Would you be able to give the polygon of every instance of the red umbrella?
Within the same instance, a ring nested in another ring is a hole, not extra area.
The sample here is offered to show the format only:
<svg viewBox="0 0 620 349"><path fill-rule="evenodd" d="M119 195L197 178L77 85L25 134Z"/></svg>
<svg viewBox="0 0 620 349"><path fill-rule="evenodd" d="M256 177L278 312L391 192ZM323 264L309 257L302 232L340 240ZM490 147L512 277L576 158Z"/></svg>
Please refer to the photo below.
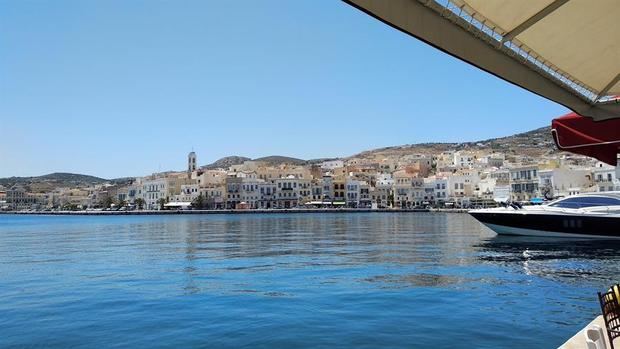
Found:
<svg viewBox="0 0 620 349"><path fill-rule="evenodd" d="M583 117L575 113L570 113L552 121L552 134L555 142L559 149L592 157L611 165L617 166L617 155L620 151L620 118L610 119L602 121L594 122L591 118Z"/></svg>

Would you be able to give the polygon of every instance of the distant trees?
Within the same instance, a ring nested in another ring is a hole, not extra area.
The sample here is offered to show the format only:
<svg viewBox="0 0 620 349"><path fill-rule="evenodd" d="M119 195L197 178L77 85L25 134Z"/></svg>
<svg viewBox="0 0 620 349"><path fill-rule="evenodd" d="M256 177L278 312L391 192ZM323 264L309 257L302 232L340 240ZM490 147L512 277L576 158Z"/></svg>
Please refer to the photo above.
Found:
<svg viewBox="0 0 620 349"><path fill-rule="evenodd" d="M394 207L394 196L393 194L389 194L387 199L388 203L388 207Z"/></svg>
<svg viewBox="0 0 620 349"><path fill-rule="evenodd" d="M109 208L114 204L114 200L113 197L109 196L106 196L100 203L100 205L104 208Z"/></svg>
<svg viewBox="0 0 620 349"><path fill-rule="evenodd" d="M206 201L204 196L200 192L199 196L194 199L191 204L192 207L197 209L201 209L205 208L206 204Z"/></svg>
<svg viewBox="0 0 620 349"><path fill-rule="evenodd" d="M145 203L144 199L140 198L136 198L134 201L134 204L139 208L137 209L142 210L145 204Z"/></svg>
<svg viewBox="0 0 620 349"><path fill-rule="evenodd" d="M164 198L160 198L157 202L159 206L160 210L164 210L164 206L167 202L168 201Z"/></svg>
<svg viewBox="0 0 620 349"><path fill-rule="evenodd" d="M79 210L79 208L77 204L67 203L60 208L64 211L75 211Z"/></svg>

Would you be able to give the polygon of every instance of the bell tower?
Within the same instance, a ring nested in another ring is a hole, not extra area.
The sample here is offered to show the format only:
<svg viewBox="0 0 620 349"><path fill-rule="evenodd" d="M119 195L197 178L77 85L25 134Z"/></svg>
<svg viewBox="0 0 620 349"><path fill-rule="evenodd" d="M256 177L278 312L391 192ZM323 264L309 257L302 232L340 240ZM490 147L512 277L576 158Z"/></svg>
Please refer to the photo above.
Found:
<svg viewBox="0 0 620 349"><path fill-rule="evenodd" d="M195 152L194 153L193 151L188 154L188 162L187 167L188 177L191 178L191 174L195 171L196 171L197 166L196 164L197 158Z"/></svg>

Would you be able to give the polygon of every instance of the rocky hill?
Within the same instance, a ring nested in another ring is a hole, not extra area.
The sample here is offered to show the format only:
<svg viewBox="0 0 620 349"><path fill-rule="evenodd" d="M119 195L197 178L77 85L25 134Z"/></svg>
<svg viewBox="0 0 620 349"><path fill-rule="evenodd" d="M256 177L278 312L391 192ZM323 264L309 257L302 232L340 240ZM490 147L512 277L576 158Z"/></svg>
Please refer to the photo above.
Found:
<svg viewBox="0 0 620 349"><path fill-rule="evenodd" d="M247 157L237 156L230 156L222 158L212 163L205 166L204 167L208 169L222 168L226 168L232 165L237 165L250 160L265 163L272 166L277 166L282 164L297 165L309 165L329 160L335 160L331 158L324 158L307 160L291 157L277 155L268 156L252 159Z"/></svg>
<svg viewBox="0 0 620 349"><path fill-rule="evenodd" d="M476 141L456 143L421 143L379 148L365 151L340 159L363 158L375 158L393 156L401 156L411 154L424 154L429 155L436 154L446 151L470 150L474 151L479 150L502 152L508 155L517 154L537 157L551 153L558 152L553 141L549 126L526 132L504 137ZM307 165L335 159L316 159L306 160L284 156L274 155L254 159L252 160L265 162L273 166L282 164ZM225 168L231 165L241 164L245 161L253 159L239 156L228 156L206 166L207 169L220 168Z"/></svg>
<svg viewBox="0 0 620 349"><path fill-rule="evenodd" d="M444 151L473 150L484 150L502 152L508 154L517 154L535 157L558 151L553 141L549 127L543 127L530 131L510 136L477 141L457 143L422 143L388 147L375 149L362 152L349 157L350 158L370 158L386 156L396 156L410 154L426 154L428 155L437 154Z"/></svg>
<svg viewBox="0 0 620 349"><path fill-rule="evenodd" d="M224 168L228 168L229 166L242 164L242 163L251 159L247 157L237 156L229 156L220 159L212 163L205 166L205 168L209 169Z"/></svg>

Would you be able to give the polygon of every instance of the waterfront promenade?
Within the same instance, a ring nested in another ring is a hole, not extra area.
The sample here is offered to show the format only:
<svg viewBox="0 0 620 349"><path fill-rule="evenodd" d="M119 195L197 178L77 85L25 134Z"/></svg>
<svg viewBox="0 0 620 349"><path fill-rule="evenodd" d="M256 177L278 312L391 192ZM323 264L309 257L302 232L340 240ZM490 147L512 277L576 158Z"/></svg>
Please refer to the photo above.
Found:
<svg viewBox="0 0 620 349"><path fill-rule="evenodd" d="M379 209L349 208L327 209L323 208L317 209L301 209L295 208L293 209L250 209L246 210L232 209L204 210L144 210L122 211L89 210L83 211L0 211L0 214L13 215L74 215L78 216L121 215L167 215L190 214L271 214L294 213L308 213L312 214L335 213L413 213L466 213L468 209Z"/></svg>

